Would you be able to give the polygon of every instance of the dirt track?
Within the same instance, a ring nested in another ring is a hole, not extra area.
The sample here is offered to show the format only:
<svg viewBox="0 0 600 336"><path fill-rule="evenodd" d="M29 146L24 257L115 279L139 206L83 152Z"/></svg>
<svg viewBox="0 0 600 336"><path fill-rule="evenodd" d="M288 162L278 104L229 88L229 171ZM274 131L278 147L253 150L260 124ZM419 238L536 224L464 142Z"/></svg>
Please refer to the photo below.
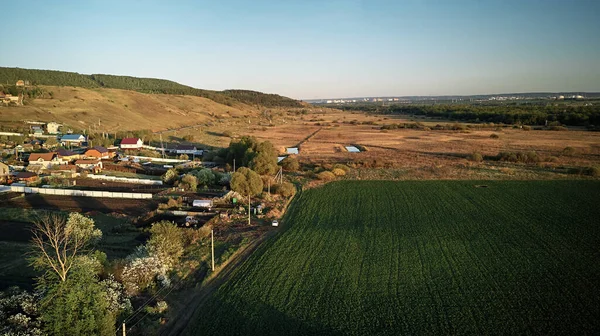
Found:
<svg viewBox="0 0 600 336"><path fill-rule="evenodd" d="M249 245L232 256L226 264L220 269L216 271L216 275L206 282L206 284L191 294L189 299L185 306L185 308L181 309L182 313L172 320L161 330L160 335L165 336L174 336L181 335L198 310L218 288L230 278L235 269L243 262L266 240L274 235L278 231L266 231Z"/></svg>

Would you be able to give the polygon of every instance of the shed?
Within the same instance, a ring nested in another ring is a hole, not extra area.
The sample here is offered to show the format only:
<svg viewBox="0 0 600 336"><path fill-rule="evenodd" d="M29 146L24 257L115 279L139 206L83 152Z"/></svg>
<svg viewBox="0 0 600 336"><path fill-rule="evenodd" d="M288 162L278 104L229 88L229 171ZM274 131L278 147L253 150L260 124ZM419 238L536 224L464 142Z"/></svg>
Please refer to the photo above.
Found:
<svg viewBox="0 0 600 336"><path fill-rule="evenodd" d="M286 153L289 154L299 154L299 149L296 147L289 147L291 148L286 148Z"/></svg>
<svg viewBox="0 0 600 336"><path fill-rule="evenodd" d="M37 174L30 172L20 172L15 175L17 180L22 181L29 182L33 182L37 180L38 176Z"/></svg>
<svg viewBox="0 0 600 336"><path fill-rule="evenodd" d="M213 207L213 201L211 200L193 200L192 205L194 207L207 208L209 209Z"/></svg>

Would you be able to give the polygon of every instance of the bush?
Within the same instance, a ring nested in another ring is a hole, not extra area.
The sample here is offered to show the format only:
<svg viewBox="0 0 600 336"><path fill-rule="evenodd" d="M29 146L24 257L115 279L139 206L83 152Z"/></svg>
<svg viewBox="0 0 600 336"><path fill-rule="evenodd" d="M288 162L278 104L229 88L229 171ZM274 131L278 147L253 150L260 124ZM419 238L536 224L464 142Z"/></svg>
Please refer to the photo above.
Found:
<svg viewBox="0 0 600 336"><path fill-rule="evenodd" d="M530 126L525 125L521 127L523 128L522 129L525 131L531 131L532 129L532 127Z"/></svg>
<svg viewBox="0 0 600 336"><path fill-rule="evenodd" d="M470 161L477 162L481 162L483 161L483 157L480 153L476 152L474 152L468 156L468 160Z"/></svg>
<svg viewBox="0 0 600 336"><path fill-rule="evenodd" d="M178 200L176 200L172 198L170 198L167 203L167 208L177 208L179 205L177 201Z"/></svg>
<svg viewBox="0 0 600 336"><path fill-rule="evenodd" d="M342 169L338 168L334 168L332 171L332 173L336 176L342 176L346 175L346 171Z"/></svg>
<svg viewBox="0 0 600 336"><path fill-rule="evenodd" d="M588 175L594 177L600 177L600 167L596 166L592 167L590 167L586 168L585 172L587 176Z"/></svg>
<svg viewBox="0 0 600 336"><path fill-rule="evenodd" d="M281 165L284 170L293 172L297 171L300 167L298 160L294 157L291 157L291 156L286 158L281 161Z"/></svg>
<svg viewBox="0 0 600 336"><path fill-rule="evenodd" d="M526 153L522 152L500 152L496 158L500 161L527 163L537 163L541 161L541 159L535 151L530 151Z"/></svg>
<svg viewBox="0 0 600 336"><path fill-rule="evenodd" d="M494 133L490 135L490 138L494 139L498 139L499 137L499 135Z"/></svg>
<svg viewBox="0 0 600 336"><path fill-rule="evenodd" d="M334 180L336 177L333 172L328 171L324 171L317 174L317 177L319 180L328 181Z"/></svg>
<svg viewBox="0 0 600 336"><path fill-rule="evenodd" d="M341 169L345 171L345 173L349 173L351 169L347 165L341 164L335 164L334 166L333 164L333 169Z"/></svg>
<svg viewBox="0 0 600 336"><path fill-rule="evenodd" d="M562 155L574 155L575 153L575 149L572 147L569 146L564 148L562 153L564 154Z"/></svg>
<svg viewBox="0 0 600 336"><path fill-rule="evenodd" d="M277 184L273 186L276 193L284 197L289 197L293 196L296 192L296 188L295 187L292 183L288 182L284 182L281 184Z"/></svg>

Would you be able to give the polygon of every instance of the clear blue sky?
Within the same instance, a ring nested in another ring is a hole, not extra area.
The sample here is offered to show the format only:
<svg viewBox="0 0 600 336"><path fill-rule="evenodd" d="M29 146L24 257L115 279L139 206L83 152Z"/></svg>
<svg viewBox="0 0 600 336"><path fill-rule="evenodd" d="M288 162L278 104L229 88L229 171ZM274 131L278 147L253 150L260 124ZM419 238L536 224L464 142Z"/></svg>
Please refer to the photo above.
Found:
<svg viewBox="0 0 600 336"><path fill-rule="evenodd" d="M438 1L418 0L400 1L357 0L151 1L34 1L18 2L2 15L3 42L0 47L0 66L72 71L89 74L96 73L118 74L169 79L198 88L213 89L241 88L281 94L300 99L364 96L468 94L538 91L600 91L600 1L508 0Z"/></svg>

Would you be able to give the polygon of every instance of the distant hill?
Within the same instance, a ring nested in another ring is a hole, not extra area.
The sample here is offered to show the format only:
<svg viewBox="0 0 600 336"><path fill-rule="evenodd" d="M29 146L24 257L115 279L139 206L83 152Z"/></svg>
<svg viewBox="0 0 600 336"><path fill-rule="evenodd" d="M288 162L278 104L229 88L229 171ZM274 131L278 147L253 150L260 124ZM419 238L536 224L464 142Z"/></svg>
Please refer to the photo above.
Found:
<svg viewBox="0 0 600 336"><path fill-rule="evenodd" d="M247 90L234 90L216 91L199 89L162 79L96 74L88 75L71 72L59 71L0 67L0 84L14 85L19 80L27 81L32 85L61 86L69 86L85 88L107 88L128 90L146 93L185 95L207 98L220 104L231 106L237 103L267 107L303 107L302 102L275 94L266 94L259 92Z"/></svg>

